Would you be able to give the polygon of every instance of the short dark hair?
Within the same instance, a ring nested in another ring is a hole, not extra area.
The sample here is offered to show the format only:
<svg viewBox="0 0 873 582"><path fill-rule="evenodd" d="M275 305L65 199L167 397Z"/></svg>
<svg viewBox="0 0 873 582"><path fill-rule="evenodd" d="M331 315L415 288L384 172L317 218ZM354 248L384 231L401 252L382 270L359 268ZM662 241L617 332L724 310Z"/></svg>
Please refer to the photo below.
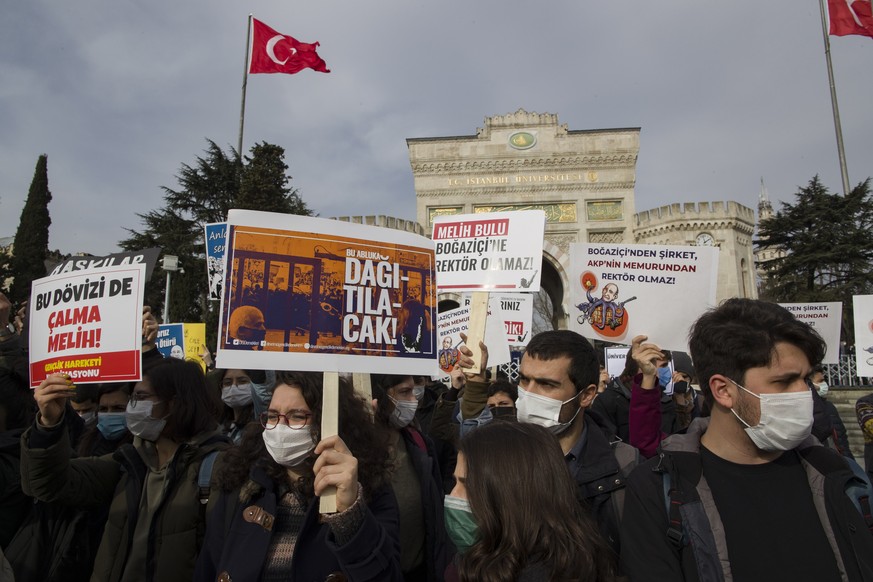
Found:
<svg viewBox="0 0 873 582"><path fill-rule="evenodd" d="M525 351L528 356L542 360L552 360L567 356L570 360L568 374L578 394L590 385L598 386L599 378L599 362L593 347L584 337L574 331L566 330L548 330L535 335L530 341Z"/></svg>
<svg viewBox="0 0 873 582"><path fill-rule="evenodd" d="M514 403L518 397L518 390L516 385L506 380L499 380L491 383L488 387L488 396L489 398L500 392L507 394Z"/></svg>
<svg viewBox="0 0 873 582"><path fill-rule="evenodd" d="M171 413L168 422L170 429L169 437L177 443L186 442L198 435L217 429L216 414L218 404L214 393L208 390L204 374L200 365L195 362L171 358L164 358L144 370L143 377L148 380L157 397L164 402L170 403Z"/></svg>
<svg viewBox="0 0 873 582"><path fill-rule="evenodd" d="M95 404L98 402L100 391L100 384L76 384L76 394L71 399L74 403L81 404L92 400Z"/></svg>
<svg viewBox="0 0 873 582"><path fill-rule="evenodd" d="M742 298L733 298L725 301L719 306L708 311L695 322L690 330L689 341L691 356L707 401L711 406L712 398L709 383L712 374L722 374L737 382L743 382L746 371L752 368L767 366L771 362L776 344L784 342L797 347L804 353L812 366L820 363L824 356L826 348L825 342L811 326L796 319L793 314L776 303Z"/></svg>

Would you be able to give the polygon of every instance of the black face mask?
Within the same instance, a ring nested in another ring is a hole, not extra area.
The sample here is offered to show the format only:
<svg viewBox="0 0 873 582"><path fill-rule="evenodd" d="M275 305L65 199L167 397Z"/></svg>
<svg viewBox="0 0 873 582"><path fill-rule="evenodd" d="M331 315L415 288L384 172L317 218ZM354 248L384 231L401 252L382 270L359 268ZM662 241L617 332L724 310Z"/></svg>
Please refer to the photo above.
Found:
<svg viewBox="0 0 873 582"><path fill-rule="evenodd" d="M490 408L491 413L494 418L501 418L502 420L509 419L514 419L516 416L516 411L515 407L511 406L497 406Z"/></svg>
<svg viewBox="0 0 873 582"><path fill-rule="evenodd" d="M673 383L673 389L674 393L680 394L684 394L688 392L689 388L689 383L685 381L678 381Z"/></svg>
<svg viewBox="0 0 873 582"><path fill-rule="evenodd" d="M259 343L264 340L266 333L266 329L252 328L241 326L238 329L238 333L239 339L249 342L255 342Z"/></svg>

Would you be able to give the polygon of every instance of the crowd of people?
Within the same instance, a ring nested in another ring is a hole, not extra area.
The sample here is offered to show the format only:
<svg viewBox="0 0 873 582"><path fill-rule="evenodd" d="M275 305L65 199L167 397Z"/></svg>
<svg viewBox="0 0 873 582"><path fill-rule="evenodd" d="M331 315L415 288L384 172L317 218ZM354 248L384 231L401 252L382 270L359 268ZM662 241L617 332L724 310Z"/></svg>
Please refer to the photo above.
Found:
<svg viewBox="0 0 873 582"><path fill-rule="evenodd" d="M31 391L26 348L14 332L0 342L0 582L347 581L674 581L873 580L873 519L870 508L873 437L873 395L858 400L858 421L868 437L866 470L851 456L843 424L828 396L821 368L825 345L815 331L776 303L732 298L701 316L689 332L689 354L664 350L644 336L633 337L622 374L610 379L593 344L575 332L555 329L534 335L520 360L518 382L487 373L488 346L479 343L480 362L464 344L448 384L422 376L370 374L367 389L339 376L337 432L321 434L326 378L315 372L225 369L161 356L154 344L159 326L148 308L143 309L142 381L77 385L65 373L52 374ZM335 511L323 511L318 501L329 492L335 496ZM11 304L0 294L0 322L9 321Z"/></svg>

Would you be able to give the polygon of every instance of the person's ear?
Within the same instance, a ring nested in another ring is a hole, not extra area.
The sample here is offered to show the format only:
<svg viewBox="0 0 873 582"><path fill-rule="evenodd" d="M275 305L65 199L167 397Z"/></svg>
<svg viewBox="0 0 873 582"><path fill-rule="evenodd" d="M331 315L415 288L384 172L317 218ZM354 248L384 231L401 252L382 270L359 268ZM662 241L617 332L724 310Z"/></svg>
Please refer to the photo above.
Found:
<svg viewBox="0 0 873 582"><path fill-rule="evenodd" d="M710 377L709 386L714 401L726 409L731 409L736 406L737 390L738 390L733 382L725 376L720 374L715 374Z"/></svg>
<svg viewBox="0 0 873 582"><path fill-rule="evenodd" d="M588 408L592 403L597 393L597 386L594 384L590 384L579 393L578 396L579 407L583 409Z"/></svg>

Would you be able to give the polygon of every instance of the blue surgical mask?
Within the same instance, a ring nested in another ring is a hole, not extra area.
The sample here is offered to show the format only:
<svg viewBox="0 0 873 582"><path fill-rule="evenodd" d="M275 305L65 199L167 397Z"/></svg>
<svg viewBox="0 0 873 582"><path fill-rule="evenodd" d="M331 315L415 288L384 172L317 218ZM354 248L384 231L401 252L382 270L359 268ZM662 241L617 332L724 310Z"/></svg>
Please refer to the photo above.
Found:
<svg viewBox="0 0 873 582"><path fill-rule="evenodd" d="M111 441L115 441L121 438L127 432L126 415L124 412L109 413L110 412L103 412L98 414L97 419L97 428L105 439Z"/></svg>
<svg viewBox="0 0 873 582"><path fill-rule="evenodd" d="M672 373L669 367L662 367L658 369L658 377L660 385L662 390L668 386L672 380Z"/></svg>

